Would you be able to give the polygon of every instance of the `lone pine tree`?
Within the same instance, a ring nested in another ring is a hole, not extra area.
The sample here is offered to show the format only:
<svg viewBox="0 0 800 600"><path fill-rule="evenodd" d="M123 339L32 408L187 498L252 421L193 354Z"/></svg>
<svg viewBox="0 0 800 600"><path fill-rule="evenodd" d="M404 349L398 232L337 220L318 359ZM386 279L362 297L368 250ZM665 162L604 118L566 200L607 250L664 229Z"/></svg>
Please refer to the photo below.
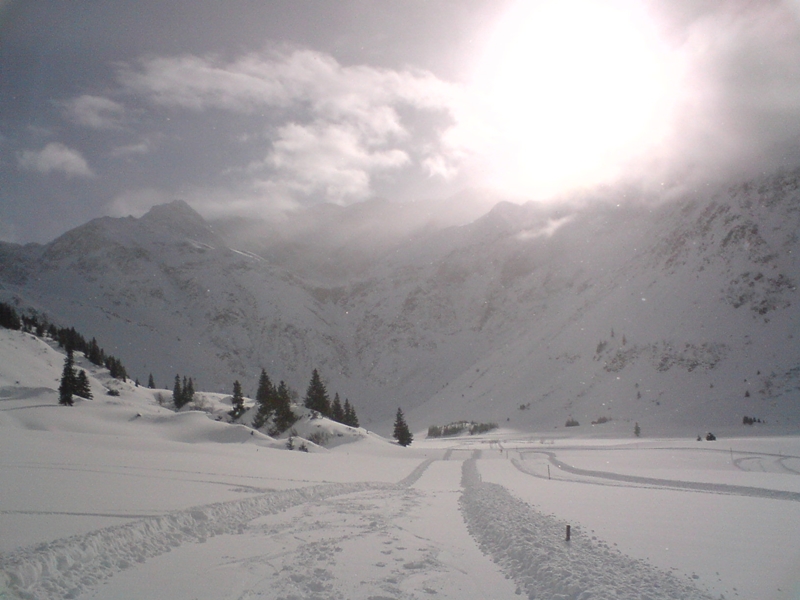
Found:
<svg viewBox="0 0 800 600"><path fill-rule="evenodd" d="M312 377L308 386L304 403L305 407L319 412L324 416L330 416L331 410L330 403L327 391L316 369L312 371Z"/></svg>
<svg viewBox="0 0 800 600"><path fill-rule="evenodd" d="M405 447L411 444L413 440L413 436L410 431L406 422L401 408L398 408L394 425L394 437L398 442L401 445Z"/></svg>
<svg viewBox="0 0 800 600"><path fill-rule="evenodd" d="M236 380L233 385L232 403L232 409L228 414L235 420L242 416L245 411L243 394L240 382Z"/></svg>
<svg viewBox="0 0 800 600"><path fill-rule="evenodd" d="M265 370L262 368L256 395L256 400L257 412L253 419L252 426L256 429L262 428L275 411L275 400L276 390L270 380Z"/></svg>
<svg viewBox="0 0 800 600"><path fill-rule="evenodd" d="M68 349L63 368L59 388L59 404L67 406L74 405L72 396L76 391L77 380L74 365L74 358L72 348Z"/></svg>

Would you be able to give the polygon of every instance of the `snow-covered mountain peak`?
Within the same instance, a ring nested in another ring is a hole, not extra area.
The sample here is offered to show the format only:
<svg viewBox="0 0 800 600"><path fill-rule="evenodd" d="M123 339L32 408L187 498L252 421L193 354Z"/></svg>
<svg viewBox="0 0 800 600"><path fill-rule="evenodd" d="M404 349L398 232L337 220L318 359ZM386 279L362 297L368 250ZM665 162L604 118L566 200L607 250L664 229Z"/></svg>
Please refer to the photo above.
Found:
<svg viewBox="0 0 800 600"><path fill-rule="evenodd" d="M140 219L141 223L159 230L168 230L174 235L181 235L202 242L208 242L215 239L212 227L184 200L175 200L166 204L154 206Z"/></svg>
<svg viewBox="0 0 800 600"><path fill-rule="evenodd" d="M502 203L472 223L427 229L417 211L406 230L394 223L372 228L382 215L402 216L409 209L378 201L359 210L308 211L257 248L258 228L239 234L248 223L227 222L216 231L183 201L154 208L141 219L97 219L40 248L0 248L0 296L43 311L60 324L74 326L112 350L141 379L151 373L165 386L178 373L194 376L200 388L223 392L238 378L251 393L260 369L302 391L313 368L320 369L329 388L352 400L365 424L385 422L401 404L415 428L462 419L498 421L525 428L561 428L569 416L585 424L606 415L620 422L637 421L648 427L695 424L701 429L741 424L742 416L754 416L787 426L798 423L799 350L791 335L800 327L796 287L800 277L797 173L780 173L735 187L653 205L600 202L583 206ZM329 232L318 216L329 214Z"/></svg>

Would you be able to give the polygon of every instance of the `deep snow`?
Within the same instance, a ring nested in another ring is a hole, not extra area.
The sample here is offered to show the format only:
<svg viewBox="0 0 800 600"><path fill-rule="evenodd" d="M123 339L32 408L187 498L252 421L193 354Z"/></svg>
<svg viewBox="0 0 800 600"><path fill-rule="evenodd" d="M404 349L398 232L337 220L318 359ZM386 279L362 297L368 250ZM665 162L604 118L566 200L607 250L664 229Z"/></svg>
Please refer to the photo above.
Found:
<svg viewBox="0 0 800 600"><path fill-rule="evenodd" d="M584 439L502 430L483 436L428 440L419 431L411 448L401 448L361 429L332 448L310 453L285 450L286 443L195 411L177 414L156 404L153 391L109 379L106 373L92 370L93 399L70 408L57 406L57 386L64 355L29 334L0 330L0 567L3 577L0 598L374 598L700 598L795 599L800 597L800 541L800 437L751 437L697 443L694 431L672 439ZM301 423L312 432L321 427L337 432L325 419ZM208 395L207 402L224 404L224 397ZM570 543L563 538L567 523L573 528ZM104 393L112 385L121 392L118 398Z"/></svg>

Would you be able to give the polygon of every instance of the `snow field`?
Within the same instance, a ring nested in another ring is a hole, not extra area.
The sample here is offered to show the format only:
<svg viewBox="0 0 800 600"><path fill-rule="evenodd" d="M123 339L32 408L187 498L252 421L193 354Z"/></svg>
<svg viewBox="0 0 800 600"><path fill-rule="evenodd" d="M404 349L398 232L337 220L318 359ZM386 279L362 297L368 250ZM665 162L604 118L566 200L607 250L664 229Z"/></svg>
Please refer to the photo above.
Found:
<svg viewBox="0 0 800 600"><path fill-rule="evenodd" d="M462 551L460 537L439 539L430 529L440 518L441 511L456 508L453 514L460 522L454 492L442 503L442 496L432 496L408 487L392 487L315 500L255 520L241 533L219 536L202 545L185 545L132 570L120 573L88 597L111 600L124 597L128 590L135 589L157 594L165 588L176 591L169 597L181 600L193 598L358 599L439 597L473 599L514 597L513 589L495 566L471 543ZM177 575L157 587L143 587L143 580L164 581L164 574L175 570ZM177 571L195 573L194 579ZM469 542L462 522L459 527Z"/></svg>
<svg viewBox="0 0 800 600"><path fill-rule="evenodd" d="M328 433L338 446L312 454L285 451L285 443L194 411L175 413L155 404L153 391L111 379L102 371L89 371L95 399L69 408L57 406L57 383L64 356L25 333L0 331L0 359L0 384L0 598L128 598L326 600L570 598L699 598L724 596L728 600L796 600L800 595L796 566L800 563L798 481L800 437L746 438L699 444L692 439L549 439L504 429L488 435L428 441L420 434L411 448L401 448L363 430L342 431L323 419L307 419L301 427ZM224 394L208 395L207 401L224 408ZM574 526L571 543L563 541L566 523ZM118 398L104 394L109 385L120 391Z"/></svg>
<svg viewBox="0 0 800 600"><path fill-rule="evenodd" d="M504 487L494 483L482 482L475 459L463 462L463 492L461 504L470 532L481 546L517 583L518 591L532 600L644 599L671 598L687 600L710 598L707 594L687 583L640 560L629 558L603 542L589 539L578 530L571 541L565 541L566 526L563 521L534 510L530 505L512 496Z"/></svg>
<svg viewBox="0 0 800 600"><path fill-rule="evenodd" d="M35 599L54 597L75 598L87 587L94 586L118 571L162 554L187 542L205 542L209 537L243 531L246 524L261 515L282 511L291 506L317 499L368 488L370 484L331 484L276 492L241 500L198 507L98 530L82 536L76 536L6 554L0 560L0 567L7 577L9 584L21 597Z"/></svg>
<svg viewBox="0 0 800 600"><path fill-rule="evenodd" d="M613 542L613 546L631 557L647 560L651 564L709 589L715 597L794 600L800 596L800 579L795 572L800 560L800 547L796 533L800 524L800 501L771 499L769 488L752 495L752 487L734 494L736 487L711 484L692 490L675 488L665 479L661 485L628 482L626 474L614 479L578 475L556 468L545 454L523 451L521 459L499 460L478 462L484 481L502 484L516 497L529 503L538 510L581 528L581 535ZM581 465L602 467L604 463L602 450L595 459L590 448L580 458ZM662 454L662 461L669 466L671 449L667 447ZM795 479L790 473L772 477ZM650 456L654 464L659 464L658 456ZM687 476L687 472L675 471L677 475ZM548 463L552 479L548 479Z"/></svg>

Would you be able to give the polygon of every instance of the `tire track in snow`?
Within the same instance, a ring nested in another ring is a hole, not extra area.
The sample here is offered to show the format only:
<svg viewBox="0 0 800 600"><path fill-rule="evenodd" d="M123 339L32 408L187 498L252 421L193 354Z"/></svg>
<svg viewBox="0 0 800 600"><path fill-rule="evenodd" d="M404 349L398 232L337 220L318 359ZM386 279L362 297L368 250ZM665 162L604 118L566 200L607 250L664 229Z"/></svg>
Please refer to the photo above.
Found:
<svg viewBox="0 0 800 600"><path fill-rule="evenodd" d="M658 600L662 599L709 600L711 596L669 574L659 570L644 561L631 558L599 541L590 540L580 535L579 529L569 543L565 541L565 523L536 511L528 504L516 498L500 485L481 482L475 458L464 462L462 473L463 492L460 501L460 507L469 531L484 553L488 554L517 584L517 592L531 599L546 600Z"/></svg>
<svg viewBox="0 0 800 600"><path fill-rule="evenodd" d="M557 459L554 452L539 450L524 451L525 454L536 453L548 456L550 463L562 471L582 476L594 477L614 481L683 490L711 493L735 495L794 501L800 501L800 492L796 492L763 488L725 484L718 484L654 478L631 475L626 475L604 471L590 470L573 467ZM519 461L511 460L515 467L522 472L531 475Z"/></svg>
<svg viewBox="0 0 800 600"><path fill-rule="evenodd" d="M216 535L242 533L249 522L258 517L283 511L293 506L349 493L395 487L387 484L357 483L353 484L330 484L285 490L239 500L204 505L97 530L87 534L74 536L0 555L0 573L5 575L7 587L13 596L30 600L44 600L54 598L73 598L123 569L160 555L187 542L205 542L207 538Z"/></svg>

